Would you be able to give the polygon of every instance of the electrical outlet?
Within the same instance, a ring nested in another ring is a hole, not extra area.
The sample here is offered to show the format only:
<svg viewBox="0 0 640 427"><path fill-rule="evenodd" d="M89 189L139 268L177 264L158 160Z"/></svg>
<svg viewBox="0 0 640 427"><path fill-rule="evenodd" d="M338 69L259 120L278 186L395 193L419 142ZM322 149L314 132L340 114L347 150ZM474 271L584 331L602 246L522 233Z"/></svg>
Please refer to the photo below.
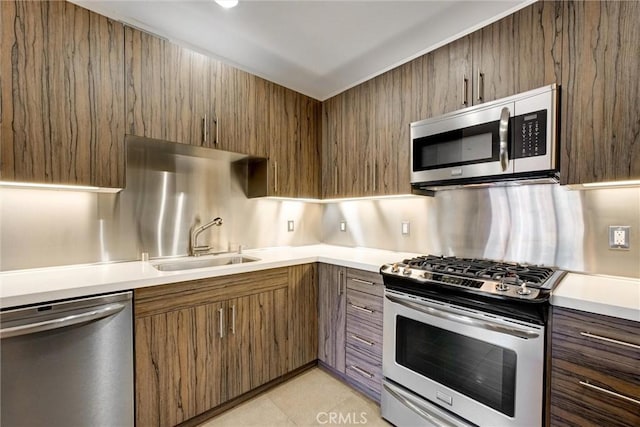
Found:
<svg viewBox="0 0 640 427"><path fill-rule="evenodd" d="M409 235L410 233L410 222L408 221L403 221L401 224L401 234L404 235Z"/></svg>
<svg viewBox="0 0 640 427"><path fill-rule="evenodd" d="M339 225L341 233L342 232L346 232L347 226L347 225L346 221L340 221L340 225Z"/></svg>
<svg viewBox="0 0 640 427"><path fill-rule="evenodd" d="M630 245L629 239L630 235L630 226L609 226L609 247L612 249L629 249Z"/></svg>
<svg viewBox="0 0 640 427"><path fill-rule="evenodd" d="M293 232L294 230L294 221L292 220L288 220L287 223L287 228L288 232Z"/></svg>

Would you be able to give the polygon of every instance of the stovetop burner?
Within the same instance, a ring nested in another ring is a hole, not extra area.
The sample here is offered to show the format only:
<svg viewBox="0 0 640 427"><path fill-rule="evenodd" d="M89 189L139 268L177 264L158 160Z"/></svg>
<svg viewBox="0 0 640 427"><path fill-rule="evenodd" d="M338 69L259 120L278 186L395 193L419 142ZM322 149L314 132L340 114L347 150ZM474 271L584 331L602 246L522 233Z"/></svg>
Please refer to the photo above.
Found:
<svg viewBox="0 0 640 427"><path fill-rule="evenodd" d="M424 287L432 285L439 288L452 288L478 294L496 297L502 299L509 299L533 302L547 301L551 290L559 281L565 273L556 268L483 259L450 257L429 255L406 259L399 263L383 265L380 271L387 283L387 278L393 278L393 283L410 283L413 288L420 286Z"/></svg>

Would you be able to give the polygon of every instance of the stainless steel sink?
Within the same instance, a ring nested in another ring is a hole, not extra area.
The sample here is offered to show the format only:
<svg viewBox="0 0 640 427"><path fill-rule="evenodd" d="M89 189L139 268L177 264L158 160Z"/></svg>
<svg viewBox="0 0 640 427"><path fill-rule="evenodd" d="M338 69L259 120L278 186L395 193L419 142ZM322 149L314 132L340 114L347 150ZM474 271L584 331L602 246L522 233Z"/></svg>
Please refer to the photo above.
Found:
<svg viewBox="0 0 640 427"><path fill-rule="evenodd" d="M235 254L236 255L229 255L217 256L210 258L192 259L194 258L163 262L152 264L154 268L160 271L177 271L201 268L213 267L259 261L260 259L258 258Z"/></svg>

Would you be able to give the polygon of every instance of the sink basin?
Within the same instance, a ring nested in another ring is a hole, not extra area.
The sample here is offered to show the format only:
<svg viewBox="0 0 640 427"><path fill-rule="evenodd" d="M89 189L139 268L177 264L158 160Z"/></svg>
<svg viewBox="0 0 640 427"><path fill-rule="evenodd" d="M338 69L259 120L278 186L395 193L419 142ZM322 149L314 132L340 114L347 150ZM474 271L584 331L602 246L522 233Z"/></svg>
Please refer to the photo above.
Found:
<svg viewBox="0 0 640 427"><path fill-rule="evenodd" d="M152 264L154 268L160 271L177 271L201 268L213 267L259 261L261 259L242 255L235 254L233 255L226 255L209 258L178 260Z"/></svg>

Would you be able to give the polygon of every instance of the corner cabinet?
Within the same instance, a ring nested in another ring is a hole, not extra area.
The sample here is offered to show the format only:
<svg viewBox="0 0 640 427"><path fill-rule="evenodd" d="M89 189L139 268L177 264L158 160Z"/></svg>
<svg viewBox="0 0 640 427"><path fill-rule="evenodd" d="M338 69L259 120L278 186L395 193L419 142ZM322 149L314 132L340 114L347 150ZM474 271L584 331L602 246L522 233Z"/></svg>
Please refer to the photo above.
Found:
<svg viewBox="0 0 640 427"><path fill-rule="evenodd" d="M195 417L304 365L315 360L315 311L309 308L316 308L315 265L303 265L139 289L135 291L136 424L143 426L172 426Z"/></svg>
<svg viewBox="0 0 640 427"><path fill-rule="evenodd" d="M348 383L379 402L382 384L382 353L383 287L382 278L379 274L343 267L325 264L320 264L319 271L318 313L318 359L333 372L345 379Z"/></svg>
<svg viewBox="0 0 640 427"><path fill-rule="evenodd" d="M564 3L564 18L566 30L563 34L562 85L562 94L561 184L570 184L635 179L640 179L640 90L640 80L637 73L640 68L640 26L640 2L631 1L611 2L593 2L571 1Z"/></svg>
<svg viewBox="0 0 640 427"><path fill-rule="evenodd" d="M0 5L2 28L1 48L0 97L2 101L0 179L10 181L97 186L105 188L124 188L125 168L124 141L125 126L124 113L124 76L122 66L124 55L124 29L121 24L67 2L2 1Z"/></svg>
<svg viewBox="0 0 640 427"><path fill-rule="evenodd" d="M619 426L640 426L640 323L628 320L616 318L569 309L554 307L552 314L552 335L551 350L552 358L550 426L580 426L584 425Z"/></svg>

